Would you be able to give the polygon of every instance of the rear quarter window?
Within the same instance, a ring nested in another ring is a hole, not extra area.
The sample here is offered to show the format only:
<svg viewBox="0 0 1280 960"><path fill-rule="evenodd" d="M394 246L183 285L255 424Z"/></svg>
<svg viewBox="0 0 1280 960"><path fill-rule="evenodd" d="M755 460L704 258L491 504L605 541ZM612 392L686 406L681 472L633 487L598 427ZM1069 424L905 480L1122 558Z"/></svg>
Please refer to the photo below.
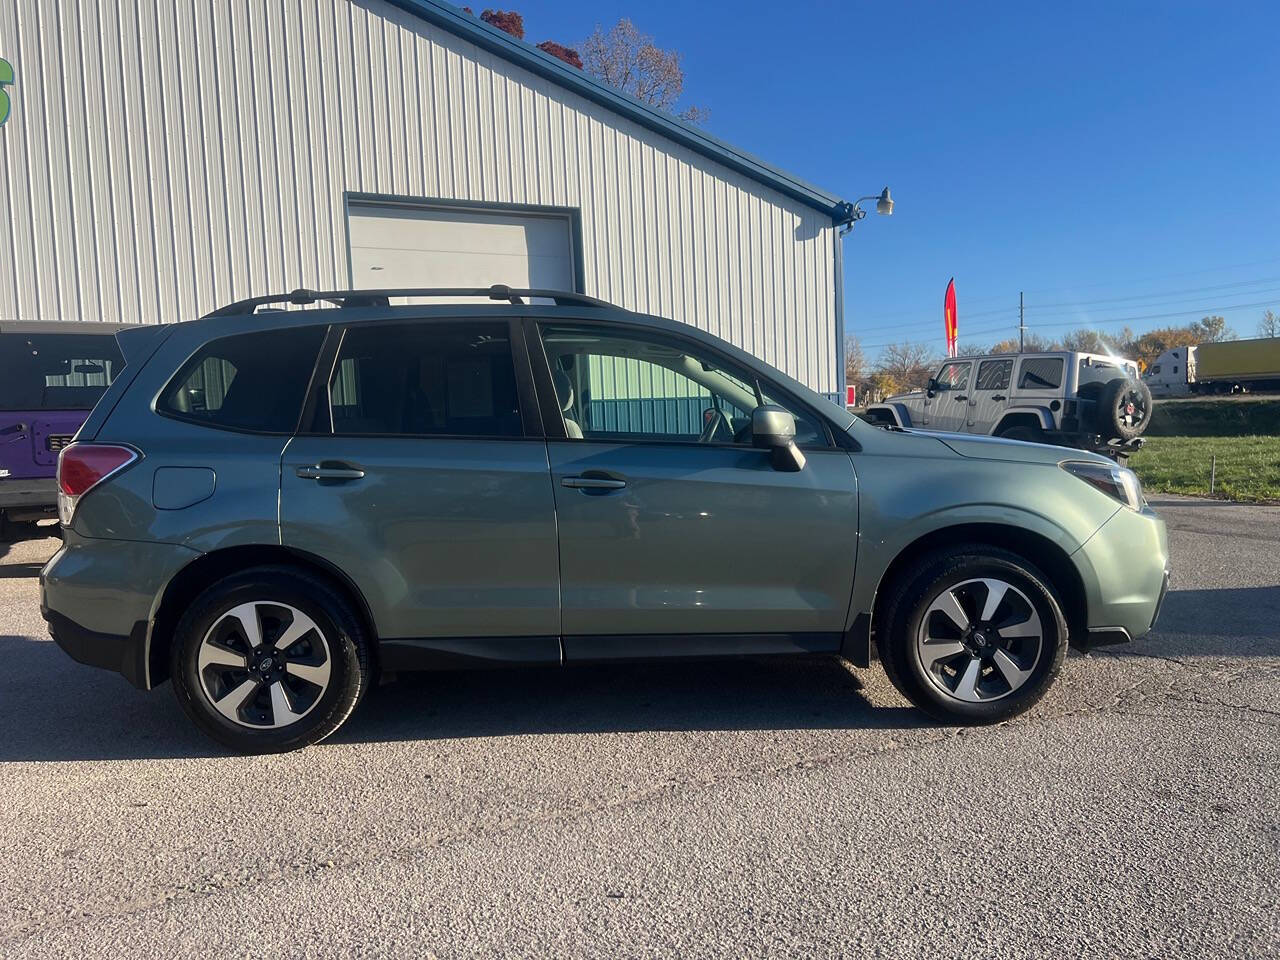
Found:
<svg viewBox="0 0 1280 960"><path fill-rule="evenodd" d="M1034 357L1025 359L1020 364L1018 384L1019 389L1055 389L1061 386L1063 373L1063 359L1059 357Z"/></svg>
<svg viewBox="0 0 1280 960"><path fill-rule="evenodd" d="M239 334L211 341L186 362L162 393L156 409L164 415L220 428L261 433L293 433L297 425L325 327L315 326Z"/></svg>

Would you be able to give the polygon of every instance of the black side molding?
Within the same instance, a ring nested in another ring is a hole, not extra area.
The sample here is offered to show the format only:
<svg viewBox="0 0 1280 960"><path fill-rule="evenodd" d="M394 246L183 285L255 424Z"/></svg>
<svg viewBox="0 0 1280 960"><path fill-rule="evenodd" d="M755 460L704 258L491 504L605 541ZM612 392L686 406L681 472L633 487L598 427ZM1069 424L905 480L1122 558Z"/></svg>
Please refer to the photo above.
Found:
<svg viewBox="0 0 1280 960"><path fill-rule="evenodd" d="M151 688L147 667L146 647L147 621L137 621L129 634L125 636L95 632L56 612L45 610L43 614L49 626L50 633L57 645L75 660L83 664L118 672L135 687L146 690Z"/></svg>

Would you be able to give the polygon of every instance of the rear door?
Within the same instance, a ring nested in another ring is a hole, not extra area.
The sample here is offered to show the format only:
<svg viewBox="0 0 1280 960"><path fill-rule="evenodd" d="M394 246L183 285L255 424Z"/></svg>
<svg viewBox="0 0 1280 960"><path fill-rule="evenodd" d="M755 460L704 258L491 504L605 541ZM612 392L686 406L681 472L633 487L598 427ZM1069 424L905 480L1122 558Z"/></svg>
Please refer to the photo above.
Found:
<svg viewBox="0 0 1280 960"><path fill-rule="evenodd" d="M990 434L1008 406L1014 361L1014 357L1006 357L979 361L973 388L970 394L970 417L967 428L971 433Z"/></svg>
<svg viewBox="0 0 1280 960"><path fill-rule="evenodd" d="M1065 362L1063 355L1028 355L1019 357L1017 365L1013 397L1015 404L1051 408L1053 401L1058 401L1060 408L1064 393Z"/></svg>
<svg viewBox="0 0 1280 960"><path fill-rule="evenodd" d="M559 527L564 646L566 660L839 649L854 572L858 509L855 474L849 453L835 446L821 418L782 393L723 360L697 341L673 337L644 328L596 323L588 325L546 324L529 333L543 406ZM750 417L759 397L788 407L797 416L797 440L808 461L798 473L775 470L766 451L751 446Z"/></svg>
<svg viewBox="0 0 1280 960"><path fill-rule="evenodd" d="M507 319L471 321L418 321L352 325L331 335L312 396L307 432L292 439L281 461L281 534L283 543L326 559L348 574L368 600L382 643L384 666L395 667L399 658L410 658L413 665L464 658L559 661L559 589L554 510L546 453L522 351L520 376Z"/></svg>

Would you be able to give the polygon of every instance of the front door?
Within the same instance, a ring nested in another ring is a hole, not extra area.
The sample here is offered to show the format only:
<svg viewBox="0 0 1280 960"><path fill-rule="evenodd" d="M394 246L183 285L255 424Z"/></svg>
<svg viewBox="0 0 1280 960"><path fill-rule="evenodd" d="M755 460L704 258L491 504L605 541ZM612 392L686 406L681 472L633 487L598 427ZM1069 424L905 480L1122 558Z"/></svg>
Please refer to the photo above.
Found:
<svg viewBox="0 0 1280 960"><path fill-rule="evenodd" d="M961 432L965 430L968 418L970 397L969 384L972 363L968 361L949 361L942 366L935 377L935 387L927 429L940 431Z"/></svg>
<svg viewBox="0 0 1280 960"><path fill-rule="evenodd" d="M385 667L398 656L437 657L438 661L512 659L559 662L559 601L554 509L544 442L523 424L536 410L522 408L512 356L510 326L506 320L466 322L438 321L353 325L344 332L328 382L317 385L315 403L321 408L310 435L296 436L282 458L281 534L283 543L325 559L349 576L367 599L382 642Z"/></svg>
<svg viewBox="0 0 1280 960"><path fill-rule="evenodd" d="M849 453L832 445L827 428L816 415L695 343L639 327L548 325L540 329L545 351L532 351L556 400L542 419L563 418L565 438L547 441L559 529L563 634L566 659L838 649L850 600L857 530L856 479ZM750 415L759 401L782 403L797 416L797 440L808 460L802 471L775 470L766 451L751 447Z"/></svg>

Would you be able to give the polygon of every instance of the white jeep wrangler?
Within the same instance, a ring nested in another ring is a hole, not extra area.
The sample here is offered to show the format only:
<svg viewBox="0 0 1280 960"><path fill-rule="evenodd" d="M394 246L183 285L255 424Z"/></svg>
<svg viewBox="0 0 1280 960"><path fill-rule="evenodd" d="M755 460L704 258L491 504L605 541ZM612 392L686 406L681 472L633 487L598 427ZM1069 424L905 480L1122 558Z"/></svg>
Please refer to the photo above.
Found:
<svg viewBox="0 0 1280 960"><path fill-rule="evenodd" d="M867 408L863 419L892 428L983 434L1085 449L1124 459L1141 444L1153 407L1150 389L1140 380L1135 362L1109 356L1066 351L1051 352L962 357L946 360L928 383L927 389L890 397Z"/></svg>

